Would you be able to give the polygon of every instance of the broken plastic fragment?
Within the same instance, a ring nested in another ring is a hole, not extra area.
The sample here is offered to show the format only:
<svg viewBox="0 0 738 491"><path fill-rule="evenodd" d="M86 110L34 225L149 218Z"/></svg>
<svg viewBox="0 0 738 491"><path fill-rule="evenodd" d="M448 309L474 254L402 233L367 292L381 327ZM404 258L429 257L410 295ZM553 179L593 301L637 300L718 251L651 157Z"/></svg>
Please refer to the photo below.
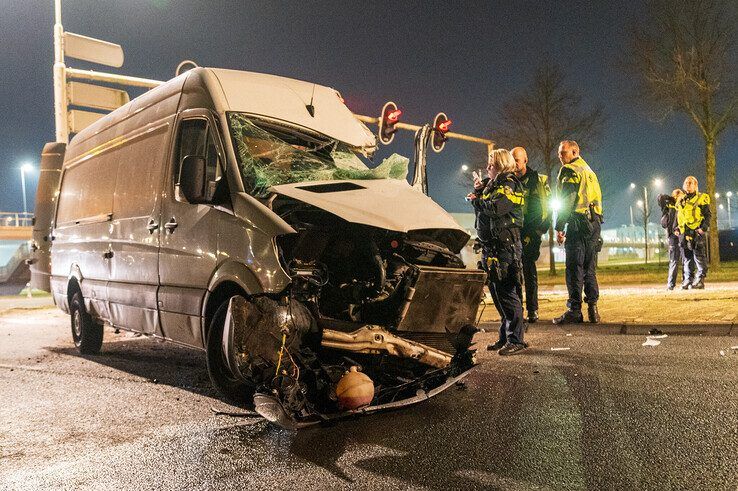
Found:
<svg viewBox="0 0 738 491"><path fill-rule="evenodd" d="M570 350L570 347L550 347L551 351L561 351Z"/></svg>
<svg viewBox="0 0 738 491"><path fill-rule="evenodd" d="M644 346L657 346L661 344L661 341L652 338L654 337L647 337L645 342L641 345Z"/></svg>

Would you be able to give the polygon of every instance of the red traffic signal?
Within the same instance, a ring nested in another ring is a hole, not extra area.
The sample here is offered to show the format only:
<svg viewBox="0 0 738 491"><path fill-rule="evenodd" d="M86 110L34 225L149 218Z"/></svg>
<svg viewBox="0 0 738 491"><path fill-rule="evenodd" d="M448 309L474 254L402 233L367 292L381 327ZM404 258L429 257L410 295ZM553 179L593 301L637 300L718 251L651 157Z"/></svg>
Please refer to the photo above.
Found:
<svg viewBox="0 0 738 491"><path fill-rule="evenodd" d="M394 102L387 102L383 107L378 126L378 135L379 139L383 144L387 145L391 143L398 128L396 126L403 111L401 111Z"/></svg>
<svg viewBox="0 0 738 491"><path fill-rule="evenodd" d="M438 153L442 151L448 138L446 135L449 132L452 121L443 113L438 113L434 119L432 145L434 151Z"/></svg>

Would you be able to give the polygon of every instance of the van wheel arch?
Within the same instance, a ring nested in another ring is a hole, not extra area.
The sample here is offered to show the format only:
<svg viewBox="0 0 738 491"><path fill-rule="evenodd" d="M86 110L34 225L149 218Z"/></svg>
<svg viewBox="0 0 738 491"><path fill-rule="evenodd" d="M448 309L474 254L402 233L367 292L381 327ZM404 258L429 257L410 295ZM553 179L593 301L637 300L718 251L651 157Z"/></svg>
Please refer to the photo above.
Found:
<svg viewBox="0 0 738 491"><path fill-rule="evenodd" d="M75 276L72 276L68 282L66 296L67 294L68 305L71 306L72 300L74 296L77 292L81 293L81 287L78 280Z"/></svg>
<svg viewBox="0 0 738 491"><path fill-rule="evenodd" d="M204 313L202 330L203 336L203 346L207 346L208 333L213 318L220 305L235 295L240 295L248 298L251 296L238 284L231 281L224 281L216 286L216 288L209 294L207 299Z"/></svg>

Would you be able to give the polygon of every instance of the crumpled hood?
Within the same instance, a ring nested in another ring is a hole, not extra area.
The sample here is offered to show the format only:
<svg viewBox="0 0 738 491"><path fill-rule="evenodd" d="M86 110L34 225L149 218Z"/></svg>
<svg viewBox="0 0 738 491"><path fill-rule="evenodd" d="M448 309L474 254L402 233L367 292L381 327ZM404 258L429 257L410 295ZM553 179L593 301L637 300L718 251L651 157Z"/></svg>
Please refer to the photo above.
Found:
<svg viewBox="0 0 738 491"><path fill-rule="evenodd" d="M329 212L349 222L405 233L418 230L445 230L443 242L457 254L471 236L454 220L452 216L430 198L410 186L405 180L393 179L379 179L377 180L319 181L273 186L269 191L292 198Z"/></svg>

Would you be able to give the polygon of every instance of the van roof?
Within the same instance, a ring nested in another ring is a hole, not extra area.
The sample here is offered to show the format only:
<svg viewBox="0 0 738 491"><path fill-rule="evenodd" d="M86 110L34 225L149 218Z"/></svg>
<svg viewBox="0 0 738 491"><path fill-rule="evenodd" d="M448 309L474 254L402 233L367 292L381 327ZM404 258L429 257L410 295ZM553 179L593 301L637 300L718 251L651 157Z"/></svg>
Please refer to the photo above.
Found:
<svg viewBox="0 0 738 491"><path fill-rule="evenodd" d="M260 73L225 69L198 67L154 88L107 115L83 130L74 138L75 142L81 142L126 119L145 107L172 96L174 92L181 92L191 77L204 87L211 97L217 112L233 111L256 115L305 128L344 142L353 147L369 149L377 146L374 135L345 105L336 89L290 78Z"/></svg>

